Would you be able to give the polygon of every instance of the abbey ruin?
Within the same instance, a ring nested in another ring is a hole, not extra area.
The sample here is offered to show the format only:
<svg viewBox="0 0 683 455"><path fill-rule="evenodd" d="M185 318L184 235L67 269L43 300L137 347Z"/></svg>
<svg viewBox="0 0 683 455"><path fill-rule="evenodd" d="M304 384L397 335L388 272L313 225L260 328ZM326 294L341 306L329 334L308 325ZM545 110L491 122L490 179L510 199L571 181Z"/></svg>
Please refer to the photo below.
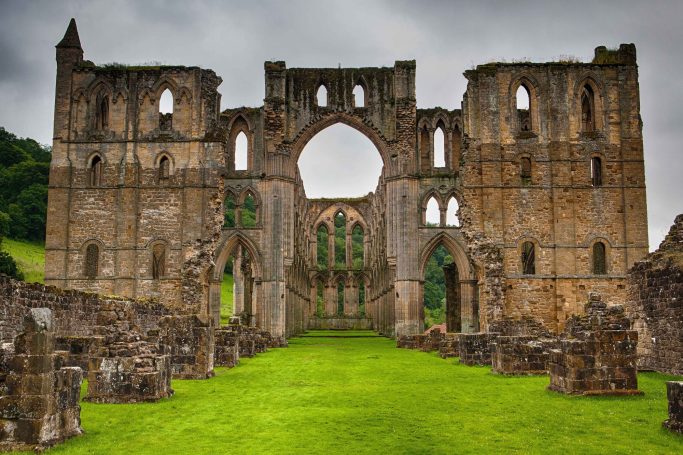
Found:
<svg viewBox="0 0 683 455"><path fill-rule="evenodd" d="M215 365L233 367L241 357L288 345L286 339L312 329L370 329L397 340L397 346L438 352L468 365L492 365L496 374L550 374L550 388L566 394L638 394L637 367L683 375L683 261L683 215L679 215L660 249L649 255L642 130L635 46L597 47L592 62L490 63L465 71L468 84L459 110L416 108L416 61L397 61L392 68L288 68L282 61L266 62L264 106L220 109L219 78L213 71L196 67L101 65L85 60L74 19L56 48L57 66L53 144L49 183L44 286L0 277L0 396L0 449L49 446L81 432L78 399L82 369L88 376L87 402L155 401L172 395L171 378L210 378ZM322 130L340 122L370 139L384 163L375 191L358 198L308 199L297 163L307 144ZM446 279L445 330L425 332L425 270L428 259L442 246L454 261L442 267ZM221 285L227 265L234 278L234 314L221 315ZM681 431L681 384L671 382L669 428ZM60 412L36 413L30 405L37 400ZM159 109L163 95L172 98L171 113ZM528 106L517 106L519 91L527 96ZM428 207L436 207L438 218L429 220Z"/></svg>
<svg viewBox="0 0 683 455"><path fill-rule="evenodd" d="M621 45L617 51L598 47L591 63L489 63L464 72L469 83L460 110L416 108L415 61L397 61L392 68L287 68L284 62L266 62L264 106L220 110L219 78L212 70L178 66L140 67L98 66L85 60L74 22L57 48L57 79L46 252L46 284L132 298L155 298L178 314L197 314L218 320L222 273L228 259L235 259L236 308L251 324L287 338L325 320L336 327L358 324L392 336L422 333L424 265L436 247L442 244L454 259L448 303L449 332L479 332L501 316L533 317L557 333L572 314L581 313L589 292L598 292L610 303L624 303L627 270L648 252L643 153L635 45ZM305 146L320 130L337 123L349 125L372 140L385 165L375 191L362 198L335 200L307 199L296 163ZM247 137L247 169L236 169L235 142L240 133ZM344 223L347 251L333 251L336 221ZM426 222L425 210L435 200L442 216L437 226ZM173 113L159 113L160 96L168 89L173 97ZM529 109L517 109L515 95L521 86L529 96ZM353 231L363 239L362 256L351 257ZM319 241L329 242L327 258L319 258ZM444 134L444 150L434 149L437 134ZM319 294L325 302L322 311L316 307ZM255 212L243 217L248 202ZM352 95L359 86L363 96Z"/></svg>

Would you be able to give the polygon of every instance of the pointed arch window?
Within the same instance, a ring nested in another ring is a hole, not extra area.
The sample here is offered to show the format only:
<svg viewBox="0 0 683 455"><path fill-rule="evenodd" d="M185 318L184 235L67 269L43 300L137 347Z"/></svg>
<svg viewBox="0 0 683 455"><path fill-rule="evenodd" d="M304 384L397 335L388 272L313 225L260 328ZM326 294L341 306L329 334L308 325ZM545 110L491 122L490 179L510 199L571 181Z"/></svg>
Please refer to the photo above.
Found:
<svg viewBox="0 0 683 455"><path fill-rule="evenodd" d="M321 84L318 88L317 92L316 93L316 98L317 106L320 107L327 107L328 105L328 92L327 87L323 84Z"/></svg>
<svg viewBox="0 0 683 455"><path fill-rule="evenodd" d="M516 94L516 105L519 129L520 132L530 132L532 131L530 103L531 96L528 88L523 82L518 88Z"/></svg>
<svg viewBox="0 0 683 455"><path fill-rule="evenodd" d="M445 127L442 121L438 122L436 130L434 132L434 157L433 166L439 168L445 167L446 160L445 159L446 154L445 145Z"/></svg>
<svg viewBox="0 0 683 455"><path fill-rule="evenodd" d="M248 170L248 140L247 136L244 131L240 131L237 135L235 139L234 149L235 151L235 160L234 164L235 166L235 170Z"/></svg>
<svg viewBox="0 0 683 455"><path fill-rule="evenodd" d="M345 301L344 291L345 285L343 281L344 280L340 280L337 285L337 314L339 315L343 315L344 313Z"/></svg>
<svg viewBox="0 0 683 455"><path fill-rule="evenodd" d="M335 264L335 268L345 269L347 265L346 262L346 217L343 212L339 211L334 218L335 233L334 234Z"/></svg>
<svg viewBox="0 0 683 455"><path fill-rule="evenodd" d="M96 117L96 129L101 131L108 129L109 121L109 97L106 95L101 95L97 106Z"/></svg>
<svg viewBox="0 0 683 455"><path fill-rule="evenodd" d="M593 89L589 84L585 84L582 89L581 94L581 125L582 131L587 133L595 131L595 101Z"/></svg>
<svg viewBox="0 0 683 455"><path fill-rule="evenodd" d="M162 156L159 162L158 177L160 181L168 180L170 177L170 159L166 156Z"/></svg>
<svg viewBox="0 0 683 455"><path fill-rule="evenodd" d="M161 244L155 244L152 250L152 275L153 279L158 280L166 274L166 249L165 245Z"/></svg>
<svg viewBox="0 0 683 455"><path fill-rule="evenodd" d="M600 242L596 242L593 246L593 274L598 275L603 275L607 273L606 258L606 248L604 243Z"/></svg>
<svg viewBox="0 0 683 455"><path fill-rule="evenodd" d="M366 107L366 96L364 87L360 84L358 84L353 88L354 106L360 108Z"/></svg>
<svg viewBox="0 0 683 455"><path fill-rule="evenodd" d="M522 244L521 259L522 269L522 273L526 275L533 275L536 273L535 262L535 255L536 255L534 242L527 241Z"/></svg>
<svg viewBox="0 0 683 455"><path fill-rule="evenodd" d="M85 255L84 268L84 274L86 278L93 279L97 277L99 270L99 248L96 244L92 243L86 247Z"/></svg>
<svg viewBox="0 0 683 455"><path fill-rule="evenodd" d="M425 211L425 222L426 226L434 227L435 226L440 226L440 212L439 205L436 199L432 196L428 200Z"/></svg>
<svg viewBox="0 0 683 455"><path fill-rule="evenodd" d="M316 251L318 268L321 269L327 269L328 265L328 249L329 235L327 227L323 223L318 227L317 234L317 253Z"/></svg>
<svg viewBox="0 0 683 455"><path fill-rule="evenodd" d="M95 155L92 159L89 171L89 183L91 187L97 187L101 186L102 182L102 176L103 164L102 159L99 155Z"/></svg>
<svg viewBox="0 0 683 455"><path fill-rule="evenodd" d="M451 226L460 227L460 221L458 217L458 213L459 207L458 203L455 197L451 197L448 203L446 217L446 225Z"/></svg>
<svg viewBox="0 0 683 455"><path fill-rule="evenodd" d="M159 102L159 129L162 131L168 131L172 130L173 103L174 103L173 95L168 87L162 92Z"/></svg>
<svg viewBox="0 0 683 455"><path fill-rule="evenodd" d="M598 187L602 186L603 182L602 173L602 161L600 157L592 157L591 160L590 165L591 179L591 183L593 187Z"/></svg>
<svg viewBox="0 0 683 455"><path fill-rule="evenodd" d="M520 172L521 182L524 186L532 184L532 165L530 157L522 157L520 160Z"/></svg>
<svg viewBox="0 0 683 455"><path fill-rule="evenodd" d="M357 270L364 268L364 235L363 228L358 224L355 225L352 231L352 256L353 268Z"/></svg>

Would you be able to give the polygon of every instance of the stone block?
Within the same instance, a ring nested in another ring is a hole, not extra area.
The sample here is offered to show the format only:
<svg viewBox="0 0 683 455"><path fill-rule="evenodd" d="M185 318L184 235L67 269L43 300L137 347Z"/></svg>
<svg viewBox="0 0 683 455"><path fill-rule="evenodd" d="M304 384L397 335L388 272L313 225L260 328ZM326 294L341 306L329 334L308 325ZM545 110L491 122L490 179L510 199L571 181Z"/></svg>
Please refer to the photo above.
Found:
<svg viewBox="0 0 683 455"><path fill-rule="evenodd" d="M683 434L683 381L669 381L667 384L668 412L669 418L663 422L663 425L670 430L678 433Z"/></svg>

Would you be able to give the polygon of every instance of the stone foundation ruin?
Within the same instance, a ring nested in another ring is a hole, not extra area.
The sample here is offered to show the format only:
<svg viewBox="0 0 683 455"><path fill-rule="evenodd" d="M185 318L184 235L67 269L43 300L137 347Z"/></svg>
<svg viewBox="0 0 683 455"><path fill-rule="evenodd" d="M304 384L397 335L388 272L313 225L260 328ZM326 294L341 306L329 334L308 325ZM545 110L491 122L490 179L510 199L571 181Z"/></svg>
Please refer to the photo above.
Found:
<svg viewBox="0 0 683 455"><path fill-rule="evenodd" d="M667 384L668 412L669 418L662 425L672 431L683 434L683 382L669 381Z"/></svg>
<svg viewBox="0 0 683 455"><path fill-rule="evenodd" d="M80 407L79 403L82 373L79 367L60 367L59 357L55 354L54 321L51 310L44 308L31 308L24 316L23 331L16 336L13 343L5 343L0 346L0 450L41 450L82 433L80 425Z"/></svg>
<svg viewBox="0 0 683 455"><path fill-rule="evenodd" d="M573 316L568 322L566 331L559 343L559 349L551 350L549 362L550 382L549 389L568 394L597 395L627 395L640 394L637 383L636 348L638 341L638 333L630 328L630 320L626 317L622 306L608 306L600 300L599 294L591 294L590 299L586 306L586 316Z"/></svg>

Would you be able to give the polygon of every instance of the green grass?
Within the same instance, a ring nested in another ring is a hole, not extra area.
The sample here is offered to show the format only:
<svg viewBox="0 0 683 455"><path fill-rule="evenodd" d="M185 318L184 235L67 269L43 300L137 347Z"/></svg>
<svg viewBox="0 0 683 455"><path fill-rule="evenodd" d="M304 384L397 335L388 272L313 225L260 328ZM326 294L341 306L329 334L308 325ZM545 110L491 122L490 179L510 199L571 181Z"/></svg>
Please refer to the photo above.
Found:
<svg viewBox="0 0 683 455"><path fill-rule="evenodd" d="M220 321L221 325L225 325L229 322L229 318L233 313L233 285L234 283L232 274L224 273L223 278L221 285L221 302Z"/></svg>
<svg viewBox="0 0 683 455"><path fill-rule="evenodd" d="M252 359L243 359L238 367L230 370L218 368L216 377L205 381L173 380L176 396L155 404L105 405L82 403L82 424L86 433L54 449L51 453L166 454L261 453L285 454L290 453L316 454L339 453L361 454L530 453L683 453L683 439L662 429L661 423L667 416L665 381L671 377L652 372L638 375L644 396L624 397L570 397L546 390L548 377L503 377L490 374L490 368L459 366L453 359L443 360L432 354L394 348L394 341L378 337L320 337L321 331L314 336L291 339L289 348L271 350Z"/></svg>
<svg viewBox="0 0 683 455"><path fill-rule="evenodd" d="M28 282L33 282L44 283L45 245L6 238L2 238L2 249L11 255L16 261L18 266L24 275L24 280Z"/></svg>

